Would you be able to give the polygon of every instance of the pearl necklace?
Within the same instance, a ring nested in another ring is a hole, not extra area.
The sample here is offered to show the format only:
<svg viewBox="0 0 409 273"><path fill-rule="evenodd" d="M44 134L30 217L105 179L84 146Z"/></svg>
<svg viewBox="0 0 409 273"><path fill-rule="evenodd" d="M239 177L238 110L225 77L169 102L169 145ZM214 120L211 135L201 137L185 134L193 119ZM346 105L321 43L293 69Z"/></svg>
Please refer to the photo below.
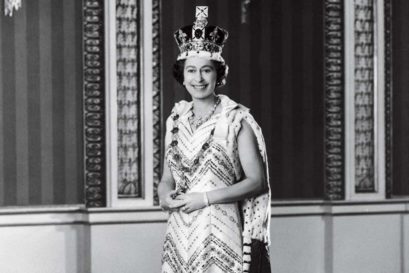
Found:
<svg viewBox="0 0 409 273"><path fill-rule="evenodd" d="M212 108L207 115L206 115L202 117L196 118L194 113L193 110L193 104L191 109L192 115L188 118L189 122L194 129L196 129L211 118L215 112L218 105L221 101L219 96L216 96L216 99L214 104Z"/></svg>

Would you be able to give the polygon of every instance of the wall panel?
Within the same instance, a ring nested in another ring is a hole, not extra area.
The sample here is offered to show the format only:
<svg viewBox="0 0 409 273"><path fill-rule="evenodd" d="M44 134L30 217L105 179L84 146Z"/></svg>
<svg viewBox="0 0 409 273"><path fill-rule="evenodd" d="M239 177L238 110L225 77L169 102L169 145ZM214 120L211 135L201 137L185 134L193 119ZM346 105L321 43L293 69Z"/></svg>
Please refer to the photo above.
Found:
<svg viewBox="0 0 409 273"><path fill-rule="evenodd" d="M390 68L392 72L392 163L392 195L409 195L409 168L407 168L409 161L409 93L408 95L409 82L409 2L402 0L393 0L392 5L392 67Z"/></svg>
<svg viewBox="0 0 409 273"><path fill-rule="evenodd" d="M23 2L22 8L14 13L13 17L0 16L0 35L1 43L0 58L1 62L0 91L0 142L2 155L0 159L0 206L26 205L65 204L83 203L83 165L82 78L82 0L71 1L32 0Z"/></svg>

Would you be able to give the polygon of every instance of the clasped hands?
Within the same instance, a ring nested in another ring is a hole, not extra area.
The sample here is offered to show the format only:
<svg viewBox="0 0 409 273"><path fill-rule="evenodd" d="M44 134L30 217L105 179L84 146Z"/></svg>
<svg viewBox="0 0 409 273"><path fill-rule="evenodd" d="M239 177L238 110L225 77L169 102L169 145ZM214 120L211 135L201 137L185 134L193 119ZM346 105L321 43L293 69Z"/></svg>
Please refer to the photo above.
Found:
<svg viewBox="0 0 409 273"><path fill-rule="evenodd" d="M172 211L177 210L181 210L186 213L190 213L196 210L204 208L208 205L207 201L207 197L205 197L205 193L198 192L186 193L177 194L177 190L173 190L166 194L165 198L161 202L161 207L165 210Z"/></svg>

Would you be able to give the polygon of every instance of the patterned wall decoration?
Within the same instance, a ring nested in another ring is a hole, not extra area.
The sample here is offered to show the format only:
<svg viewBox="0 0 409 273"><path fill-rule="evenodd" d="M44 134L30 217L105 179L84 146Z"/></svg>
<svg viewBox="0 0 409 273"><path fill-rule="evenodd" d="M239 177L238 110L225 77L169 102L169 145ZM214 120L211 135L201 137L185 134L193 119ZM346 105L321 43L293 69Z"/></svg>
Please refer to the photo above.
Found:
<svg viewBox="0 0 409 273"><path fill-rule="evenodd" d="M344 39L343 16L343 0L325 0L325 47L325 94L325 159L325 199L330 200L340 200L344 198L344 105L343 87L344 81L344 52L343 47Z"/></svg>
<svg viewBox="0 0 409 273"><path fill-rule="evenodd" d="M84 58L84 134L85 160L85 198L87 207L102 207L106 205L106 167L105 156L106 152L105 139L105 87L104 83L105 79L104 54L104 0L85 0L83 10L83 28Z"/></svg>
<svg viewBox="0 0 409 273"><path fill-rule="evenodd" d="M392 168L393 164L392 153L392 5L392 0L384 0L384 15L385 13L384 21L385 27L384 31L385 51L385 147L385 163L386 197L390 198L392 194Z"/></svg>
<svg viewBox="0 0 409 273"><path fill-rule="evenodd" d="M116 16L117 28L116 32L117 40L117 95L118 119L118 198L134 198L142 196L141 172L141 130L140 115L141 103L140 99L141 95L140 88L140 33L139 29L140 23L140 7L139 0L117 0L116 9L117 13Z"/></svg>
<svg viewBox="0 0 409 273"><path fill-rule="evenodd" d="M160 13L161 11L160 0L152 0L152 36L153 42L152 40L153 49L152 47L153 63L153 88L152 92L153 100L153 189L154 205L159 205L159 199L157 189L161 176L161 164L163 139L161 126L162 127L161 87L161 58L160 54L161 50L160 35Z"/></svg>
<svg viewBox="0 0 409 273"><path fill-rule="evenodd" d="M13 12L14 10L17 11L20 7L21 9L22 1L23 0L4 0L4 14L9 16L13 16Z"/></svg>
<svg viewBox="0 0 409 273"><path fill-rule="evenodd" d="M354 54L355 58L355 149L355 191L358 193L375 192L374 171L374 4L373 0L355 0L355 25L354 29L355 37L355 50Z"/></svg>

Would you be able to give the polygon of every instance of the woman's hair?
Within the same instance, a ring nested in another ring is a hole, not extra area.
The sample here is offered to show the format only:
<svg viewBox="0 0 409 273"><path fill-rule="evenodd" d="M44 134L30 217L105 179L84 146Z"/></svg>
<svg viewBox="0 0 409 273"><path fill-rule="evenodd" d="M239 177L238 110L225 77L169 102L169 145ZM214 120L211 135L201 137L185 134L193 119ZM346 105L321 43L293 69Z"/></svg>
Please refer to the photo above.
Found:
<svg viewBox="0 0 409 273"><path fill-rule="evenodd" d="M226 84L226 80L228 72L228 66L224 63L217 61L212 60L213 65L215 66L216 74L217 74L216 81L216 87L220 87ZM181 60L179 60L174 63L173 68L173 75L177 82L183 85L184 79L184 73L185 59Z"/></svg>

